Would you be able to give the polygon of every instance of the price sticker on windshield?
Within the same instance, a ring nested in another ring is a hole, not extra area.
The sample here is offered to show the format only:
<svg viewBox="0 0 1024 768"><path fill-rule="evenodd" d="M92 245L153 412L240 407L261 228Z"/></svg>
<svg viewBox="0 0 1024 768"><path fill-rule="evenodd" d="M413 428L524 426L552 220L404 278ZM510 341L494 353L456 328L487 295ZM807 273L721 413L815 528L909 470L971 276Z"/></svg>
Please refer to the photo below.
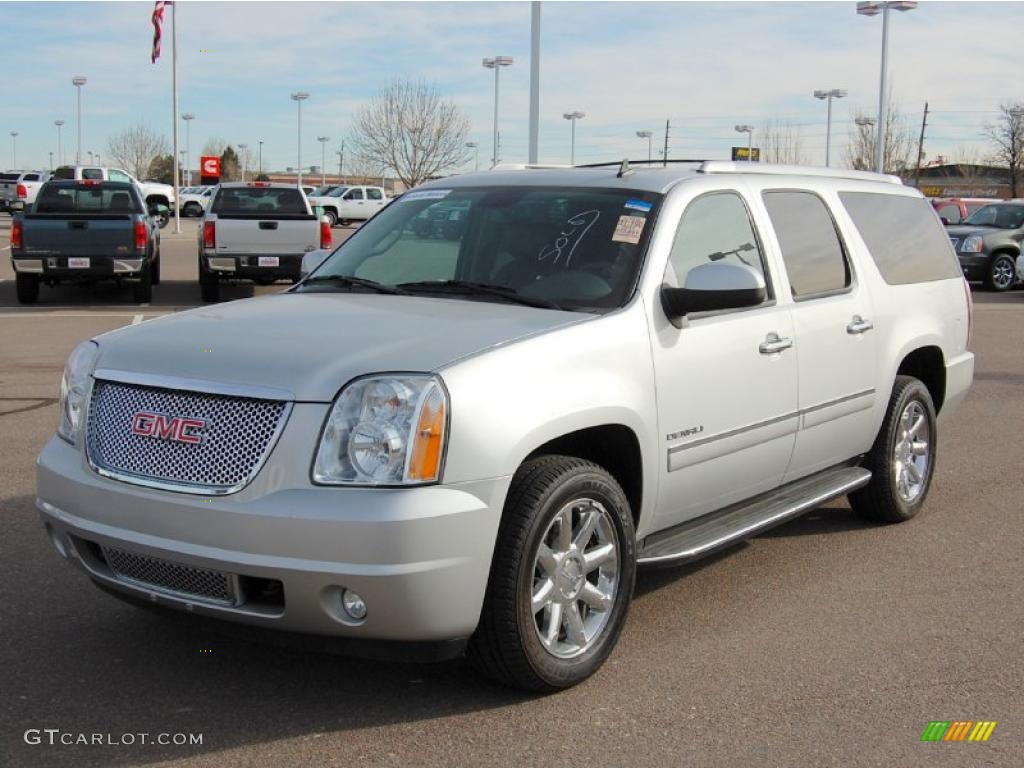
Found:
<svg viewBox="0 0 1024 768"><path fill-rule="evenodd" d="M646 222L646 217L631 215L626 214L619 217L616 227L611 238L613 242L627 243L632 244L638 244Z"/></svg>

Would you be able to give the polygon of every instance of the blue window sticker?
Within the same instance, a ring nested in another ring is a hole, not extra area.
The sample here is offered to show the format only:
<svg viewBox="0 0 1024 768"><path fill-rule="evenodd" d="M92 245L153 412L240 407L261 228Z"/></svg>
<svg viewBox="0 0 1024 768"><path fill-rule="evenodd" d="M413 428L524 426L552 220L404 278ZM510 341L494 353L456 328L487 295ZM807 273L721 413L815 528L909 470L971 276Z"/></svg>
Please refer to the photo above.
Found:
<svg viewBox="0 0 1024 768"><path fill-rule="evenodd" d="M652 204L641 200L631 199L626 201L625 206L628 209L644 212L648 212L653 208Z"/></svg>

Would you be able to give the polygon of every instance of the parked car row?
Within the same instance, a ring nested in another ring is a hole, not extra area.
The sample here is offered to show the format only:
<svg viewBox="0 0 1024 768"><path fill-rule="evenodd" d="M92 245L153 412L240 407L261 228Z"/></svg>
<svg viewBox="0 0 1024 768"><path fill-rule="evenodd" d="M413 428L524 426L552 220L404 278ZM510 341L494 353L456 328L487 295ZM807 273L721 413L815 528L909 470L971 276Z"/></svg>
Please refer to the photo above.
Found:
<svg viewBox="0 0 1024 768"><path fill-rule="evenodd" d="M970 281L983 283L987 289L995 291L1007 291L1022 280L1018 277L1015 263L1021 253L1021 244L1024 239L1024 201L1013 200L991 202L958 200L958 206L973 207L973 211L960 220L960 224L952 224L943 216L947 234L956 253L965 278ZM953 203L948 200L942 208L933 200L933 206L940 215Z"/></svg>
<svg viewBox="0 0 1024 768"><path fill-rule="evenodd" d="M23 210L34 202L42 184L50 178L51 174L45 171L30 171L12 170L0 174L0 210L11 211Z"/></svg>

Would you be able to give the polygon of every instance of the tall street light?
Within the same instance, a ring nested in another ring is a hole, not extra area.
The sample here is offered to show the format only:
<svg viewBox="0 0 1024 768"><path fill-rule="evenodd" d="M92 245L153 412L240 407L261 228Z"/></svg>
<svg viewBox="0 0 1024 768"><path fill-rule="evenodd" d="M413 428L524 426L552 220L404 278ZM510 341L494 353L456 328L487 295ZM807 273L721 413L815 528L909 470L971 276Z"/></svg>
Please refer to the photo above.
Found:
<svg viewBox="0 0 1024 768"><path fill-rule="evenodd" d="M500 68L510 66L514 63L514 59L509 56L497 56L493 58L483 58L482 63L483 67L493 69L495 74L494 120L493 133L493 149L492 166L497 165L499 160L498 153L499 146L498 142L499 104L499 76Z"/></svg>
<svg viewBox="0 0 1024 768"><path fill-rule="evenodd" d="M11 131L10 134L12 138L12 164L13 168L17 168L16 141L16 139L19 134L17 131Z"/></svg>
<svg viewBox="0 0 1024 768"><path fill-rule="evenodd" d="M263 171L262 170L262 148L264 141L260 140L258 143L259 147L258 162L258 175L262 176Z"/></svg>
<svg viewBox="0 0 1024 768"><path fill-rule="evenodd" d="M479 142L474 141L466 142L466 147L474 150L475 156L474 171L479 171Z"/></svg>
<svg viewBox="0 0 1024 768"><path fill-rule="evenodd" d="M326 186L326 144L331 138L327 136L318 136L317 140L321 143L322 149L321 176L322 174L321 182L321 186Z"/></svg>
<svg viewBox="0 0 1024 768"><path fill-rule="evenodd" d="M571 148L570 165L574 166L575 164L574 156L575 152L575 129L576 121L585 117L585 113L578 111L571 112L563 113L563 118L571 122Z"/></svg>
<svg viewBox="0 0 1024 768"><path fill-rule="evenodd" d="M249 145L245 143L240 143L236 146L238 146L242 162L242 181L245 182L246 178L247 164L247 160L246 151Z"/></svg>
<svg viewBox="0 0 1024 768"><path fill-rule="evenodd" d="M49 156L49 169L52 173L54 169L53 157L54 153L51 151L48 152Z"/></svg>
<svg viewBox="0 0 1024 768"><path fill-rule="evenodd" d="M57 150L57 159L58 165L63 165L63 159L62 128L66 121L59 119L54 121L54 125L56 126L57 130L58 145Z"/></svg>
<svg viewBox="0 0 1024 768"><path fill-rule="evenodd" d="M81 75L77 75L72 78L72 84L77 88L77 138L76 165L81 163L82 149L81 150L82 138L82 118L81 95L82 88L87 82L87 78Z"/></svg>
<svg viewBox="0 0 1024 768"><path fill-rule="evenodd" d="M910 0L886 0L888 1L857 2L857 15L873 16L882 13L883 19L879 98L879 105L877 121L877 134L875 150L875 170L880 173L884 173L884 152L886 135L887 85L888 29L890 9L903 12L911 10L917 6L917 2Z"/></svg>
<svg viewBox="0 0 1024 768"><path fill-rule="evenodd" d="M184 113L180 116L186 125L186 144L184 168L185 166L186 185L191 185L190 152L190 123L196 116L192 113Z"/></svg>
<svg viewBox="0 0 1024 768"><path fill-rule="evenodd" d="M301 91L299 91L291 94L291 99L297 102L298 110L298 132L297 136L298 140L297 153L298 158L297 167L297 186L302 187L302 158L301 154L302 132L302 114L301 107L302 101L308 99L311 94Z"/></svg>
<svg viewBox="0 0 1024 768"><path fill-rule="evenodd" d="M827 125L826 140L825 167L829 167L830 163L831 115L832 117L832 102L833 98L842 98L847 96L847 91L844 89L833 89L829 90L815 90L813 94L816 99L827 100Z"/></svg>
<svg viewBox="0 0 1024 768"><path fill-rule="evenodd" d="M741 133L748 133L748 152L747 161L752 163L752 135L754 128L752 125L746 124L734 125L734 130Z"/></svg>
<svg viewBox="0 0 1024 768"><path fill-rule="evenodd" d="M653 132L644 130L642 131L636 131L636 136L640 138L646 138L648 141L648 163L651 164L652 160L652 142Z"/></svg>
<svg viewBox="0 0 1024 768"><path fill-rule="evenodd" d="M93 155L94 156L92 151L88 151L90 165L94 165L95 164L93 159Z"/></svg>
<svg viewBox="0 0 1024 768"><path fill-rule="evenodd" d="M179 170L179 176L187 172L186 151L185 149L180 149L179 152L180 159ZM182 183L182 186L190 186L190 184L186 184ZM183 181L182 179L179 179L179 183Z"/></svg>

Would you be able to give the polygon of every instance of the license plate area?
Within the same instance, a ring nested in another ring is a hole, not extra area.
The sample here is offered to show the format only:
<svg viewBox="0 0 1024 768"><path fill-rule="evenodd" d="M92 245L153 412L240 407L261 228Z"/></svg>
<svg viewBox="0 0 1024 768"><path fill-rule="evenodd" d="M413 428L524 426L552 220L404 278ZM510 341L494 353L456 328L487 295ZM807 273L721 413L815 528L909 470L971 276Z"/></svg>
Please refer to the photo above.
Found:
<svg viewBox="0 0 1024 768"><path fill-rule="evenodd" d="M73 269L88 269L91 265L91 260L87 257L71 257L67 259L68 268Z"/></svg>
<svg viewBox="0 0 1024 768"><path fill-rule="evenodd" d="M258 259L258 267L279 267L280 261L279 257L271 256L260 256Z"/></svg>

